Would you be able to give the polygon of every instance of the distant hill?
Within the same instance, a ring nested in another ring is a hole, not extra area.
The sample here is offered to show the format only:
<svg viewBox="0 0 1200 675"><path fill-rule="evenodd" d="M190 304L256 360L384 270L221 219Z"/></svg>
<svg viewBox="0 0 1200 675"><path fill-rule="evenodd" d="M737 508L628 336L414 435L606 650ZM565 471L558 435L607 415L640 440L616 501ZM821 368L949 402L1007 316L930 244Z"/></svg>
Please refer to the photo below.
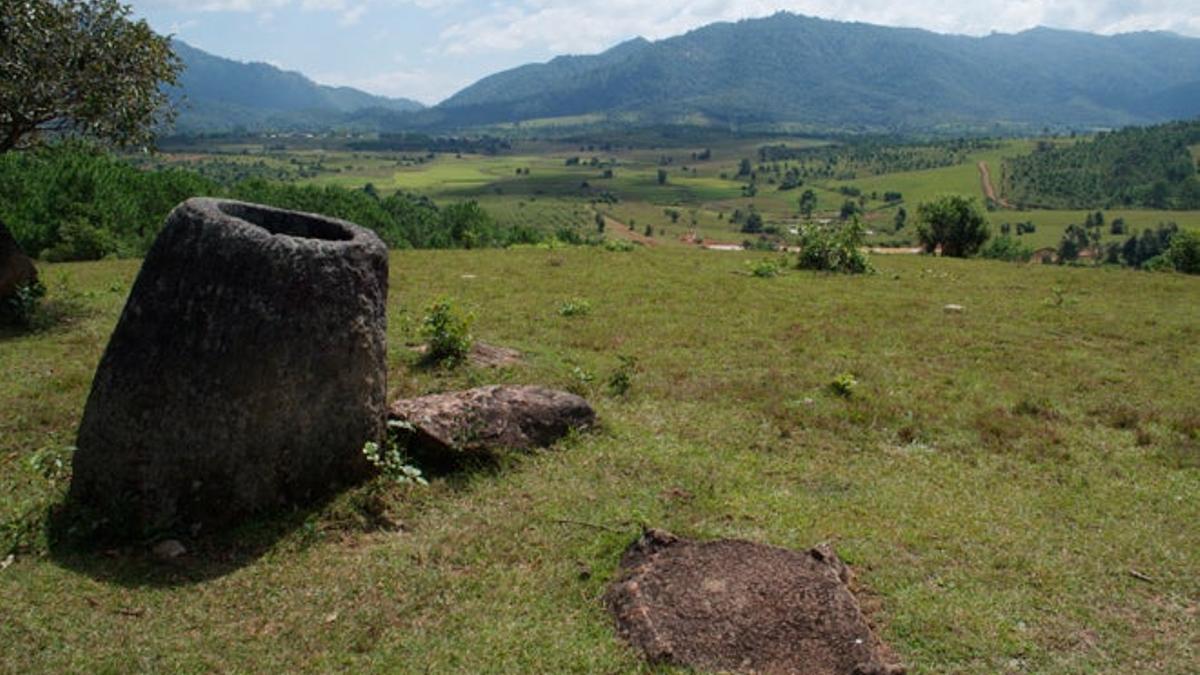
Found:
<svg viewBox="0 0 1200 675"><path fill-rule="evenodd" d="M1030 155L1010 159L1005 162L1003 188L1008 200L1023 206L1063 209L1111 208L1117 206L1159 209L1200 209L1200 178L1191 148L1200 144L1200 122L1177 122L1145 128L1129 128L1114 132L1098 134L1095 138L1062 147L1045 141Z"/></svg>
<svg viewBox="0 0 1200 675"><path fill-rule="evenodd" d="M415 118L437 126L466 126L599 113L655 123L700 116L720 124L787 123L829 130L927 130L939 128L985 128L994 124L1039 128L1044 125L1105 127L1154 122L1200 115L1200 40L1167 33L1138 33L1109 36L1040 28L1013 35L997 34L980 38L827 20L782 13L766 18L714 24L662 41L631 40L599 55L559 57L545 64L527 65L487 77Z"/></svg>
<svg viewBox="0 0 1200 675"><path fill-rule="evenodd" d="M285 71L265 63L245 63L212 55L176 39L171 44L185 65L178 86L171 89L171 97L181 101L175 130L183 133L228 131L237 128L253 131L272 130L315 130L343 124L352 124L377 112L381 114L422 110L425 106L413 100L379 97L348 87L333 87L317 84L300 73Z"/></svg>

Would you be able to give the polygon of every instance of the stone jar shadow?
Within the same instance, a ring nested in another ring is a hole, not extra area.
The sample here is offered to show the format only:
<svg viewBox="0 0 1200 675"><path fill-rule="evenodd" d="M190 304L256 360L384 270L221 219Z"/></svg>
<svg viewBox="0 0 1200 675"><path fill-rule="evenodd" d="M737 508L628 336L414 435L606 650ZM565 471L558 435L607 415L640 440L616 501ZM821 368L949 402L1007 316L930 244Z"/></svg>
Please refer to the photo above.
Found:
<svg viewBox="0 0 1200 675"><path fill-rule="evenodd" d="M373 232L348 222L241 202L197 198L176 206L147 256L95 376L78 435L69 502L96 515L105 538L142 537L166 531L197 533L225 529L256 513L311 502L371 475L362 450L365 441L379 441L385 436L387 248Z"/></svg>

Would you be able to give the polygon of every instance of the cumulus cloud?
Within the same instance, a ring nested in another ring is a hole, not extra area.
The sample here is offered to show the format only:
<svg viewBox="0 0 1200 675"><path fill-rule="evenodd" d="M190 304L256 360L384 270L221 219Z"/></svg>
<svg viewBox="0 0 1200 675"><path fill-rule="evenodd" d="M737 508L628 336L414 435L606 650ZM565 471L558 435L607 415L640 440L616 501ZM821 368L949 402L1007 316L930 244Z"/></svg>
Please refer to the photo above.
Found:
<svg viewBox="0 0 1200 675"><path fill-rule="evenodd" d="M1014 32L1040 25L1105 33L1139 30L1168 30L1200 36L1200 16L1176 0L934 0L917 3L898 3L892 0L658 0L648 3L643 0L511 0L483 5L471 17L445 27L440 36L446 53L459 54L510 51L535 47L558 53L580 53L600 50L620 40L638 35L657 40L714 22L765 16L781 10L841 20L926 28L938 32L980 35L995 31Z"/></svg>
<svg viewBox="0 0 1200 675"><path fill-rule="evenodd" d="M414 99L426 104L436 103L450 93L460 90L474 80L472 76L453 77L432 69L419 68L399 69L368 75L341 73L326 73L314 75L314 79L319 82L352 87L380 95Z"/></svg>

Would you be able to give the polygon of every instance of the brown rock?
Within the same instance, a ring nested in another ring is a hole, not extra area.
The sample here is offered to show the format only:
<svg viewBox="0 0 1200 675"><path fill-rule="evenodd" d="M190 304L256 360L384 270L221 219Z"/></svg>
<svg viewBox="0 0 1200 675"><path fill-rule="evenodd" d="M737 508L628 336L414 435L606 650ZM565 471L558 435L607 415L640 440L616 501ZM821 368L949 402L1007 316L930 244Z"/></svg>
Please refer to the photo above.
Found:
<svg viewBox="0 0 1200 675"><path fill-rule="evenodd" d="M802 673L808 675L888 675L904 673L871 630L847 584L849 572L828 546L802 553L738 540L691 542L658 530L649 530L623 555L621 576L609 587L605 602L616 620L618 633L651 661L710 671L753 673Z"/></svg>
<svg viewBox="0 0 1200 675"><path fill-rule="evenodd" d="M436 452L478 452L496 449L528 449L551 445L573 429L587 429L595 423L595 412L587 402L579 396L538 386L502 386L498 385L398 401L391 406L390 417L414 426L414 441L420 450Z"/></svg>
<svg viewBox="0 0 1200 675"><path fill-rule="evenodd" d="M33 262L22 250L4 223L0 221L0 300L10 297L21 287L37 281L37 272Z"/></svg>
<svg viewBox="0 0 1200 675"><path fill-rule="evenodd" d="M139 536L166 529L200 529L206 532L233 525L251 514L315 500L341 486L369 476L372 470L361 451L366 441L383 439L386 419L386 305L388 262L386 247L375 234L349 222L233 201L192 199L175 208L147 257L97 371L79 431L70 496L73 502L94 509L107 519L113 537Z"/></svg>

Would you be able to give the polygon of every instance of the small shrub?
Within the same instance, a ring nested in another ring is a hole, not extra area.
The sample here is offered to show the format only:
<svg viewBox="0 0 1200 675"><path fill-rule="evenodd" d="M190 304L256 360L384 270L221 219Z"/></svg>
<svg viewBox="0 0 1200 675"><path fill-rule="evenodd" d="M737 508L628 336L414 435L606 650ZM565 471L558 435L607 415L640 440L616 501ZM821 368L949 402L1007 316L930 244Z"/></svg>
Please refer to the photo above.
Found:
<svg viewBox="0 0 1200 675"><path fill-rule="evenodd" d="M773 278L779 276L782 270L782 266L778 261L772 260L762 260L752 263L748 263L749 271L752 276L759 278Z"/></svg>
<svg viewBox="0 0 1200 675"><path fill-rule="evenodd" d="M473 321L473 315L461 313L450 299L442 299L431 305L422 321L421 332L426 341L427 350L425 357L428 362L452 366L459 365L469 353L474 339L470 333L470 326Z"/></svg>
<svg viewBox="0 0 1200 675"><path fill-rule="evenodd" d="M844 398L850 398L858 384L857 380L851 373L842 373L833 379L829 385L831 391L835 394Z"/></svg>
<svg viewBox="0 0 1200 675"><path fill-rule="evenodd" d="M571 372L570 380L566 388L572 393L581 396L585 396L591 393L591 388L595 378L594 373L580 366L574 366Z"/></svg>
<svg viewBox="0 0 1200 675"><path fill-rule="evenodd" d="M979 252L980 257L1011 262L1027 262L1032 258L1033 248L1011 236L1004 234L989 241Z"/></svg>
<svg viewBox="0 0 1200 675"><path fill-rule="evenodd" d="M853 274L873 273L873 267L862 249L864 233L861 223L855 220L850 223L837 228L827 228L817 225L807 225L801 228L800 237L800 250L797 266L801 269L805 269Z"/></svg>
<svg viewBox="0 0 1200 675"><path fill-rule="evenodd" d="M1177 271L1188 274L1200 274L1200 234L1189 231L1180 231L1175 233L1164 256L1167 260Z"/></svg>
<svg viewBox="0 0 1200 675"><path fill-rule="evenodd" d="M22 328L30 327L37 312L40 303L46 292L45 286L39 281L34 282L20 286L13 295L0 301L0 325L7 325Z"/></svg>
<svg viewBox="0 0 1200 675"><path fill-rule="evenodd" d="M565 317L586 316L591 312L591 305L588 300L580 298L575 298L562 302L558 306L558 314Z"/></svg>
<svg viewBox="0 0 1200 675"><path fill-rule="evenodd" d="M604 250L612 252L630 252L635 249L635 245L631 242L627 240L606 240L604 243Z"/></svg>
<svg viewBox="0 0 1200 675"><path fill-rule="evenodd" d="M610 375L607 382L610 393L615 396L626 396L632 387L633 378L637 370L637 361L636 357L622 355L618 357L620 363L616 370Z"/></svg>
<svg viewBox="0 0 1200 675"><path fill-rule="evenodd" d="M407 423L393 420L388 422L388 435L383 446L373 441L369 441L363 445L363 453L367 460L379 470L381 476L389 481L404 484L428 485L420 469L408 464L406 455L401 449L395 435L401 433L412 433L415 429Z"/></svg>

